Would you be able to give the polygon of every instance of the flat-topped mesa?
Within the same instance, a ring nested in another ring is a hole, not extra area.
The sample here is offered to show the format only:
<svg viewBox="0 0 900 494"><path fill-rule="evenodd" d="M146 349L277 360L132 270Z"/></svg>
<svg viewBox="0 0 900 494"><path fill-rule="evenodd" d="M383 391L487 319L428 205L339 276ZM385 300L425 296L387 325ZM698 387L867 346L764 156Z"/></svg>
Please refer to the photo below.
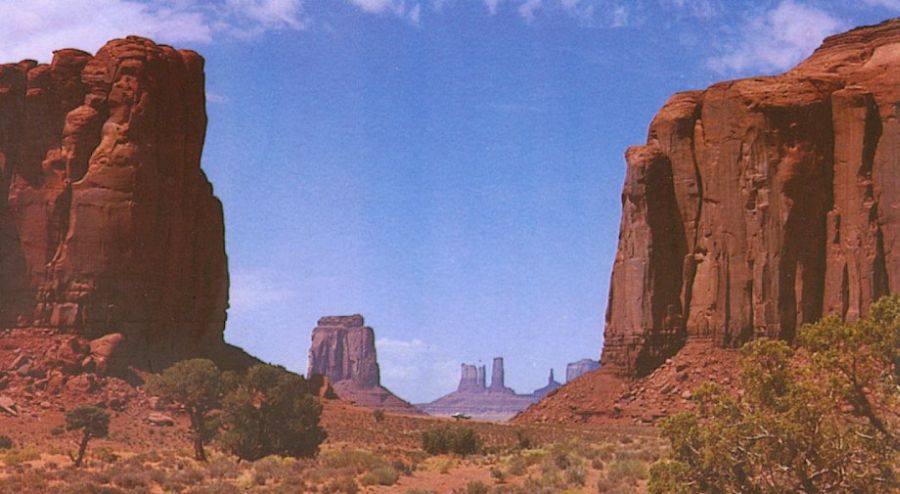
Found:
<svg viewBox="0 0 900 494"><path fill-rule="evenodd" d="M399 398L381 385L379 368L376 351L374 329L366 326L362 315L330 316L320 318L312 333L307 378L319 381L323 375L338 397L355 402L359 405L371 408L379 408L398 413L421 414L421 412L407 402Z"/></svg>
<svg viewBox="0 0 900 494"><path fill-rule="evenodd" d="M584 374L590 372L599 368L599 362L591 359L581 359L581 360L567 364L566 373L566 383L570 382Z"/></svg>
<svg viewBox="0 0 900 494"><path fill-rule="evenodd" d="M131 364L157 369L176 359L210 354L224 347L223 335L228 297L228 279L222 207L200 165L206 127L203 60L198 54L132 36L111 41L93 55L74 49L57 50L50 65L28 61L0 66L0 327L35 327L75 333L90 338L114 332L123 334Z"/></svg>
<svg viewBox="0 0 900 494"><path fill-rule="evenodd" d="M651 123L646 144L628 149L619 244L612 275L601 362L612 371L626 377L646 375L692 340L702 340L721 347L736 347L759 335L792 340L799 326L831 313L855 321L879 296L900 292L900 102L900 18L828 38L811 57L786 74L718 83L706 90L677 93L665 104Z"/></svg>
<svg viewBox="0 0 900 494"><path fill-rule="evenodd" d="M313 332L310 350L308 375L325 375L333 385L345 381L352 381L357 388L370 389L380 385L380 372L377 360L374 332L372 328L364 326L363 316L358 315L350 316L330 316L321 318Z"/></svg>

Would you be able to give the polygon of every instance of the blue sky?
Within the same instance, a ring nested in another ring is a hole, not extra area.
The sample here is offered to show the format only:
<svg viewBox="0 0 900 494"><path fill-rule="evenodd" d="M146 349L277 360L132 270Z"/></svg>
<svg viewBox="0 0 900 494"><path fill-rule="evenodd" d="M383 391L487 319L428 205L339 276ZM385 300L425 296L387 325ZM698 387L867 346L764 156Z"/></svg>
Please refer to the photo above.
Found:
<svg viewBox="0 0 900 494"><path fill-rule="evenodd" d="M544 385L551 366L562 376L566 362L600 355L609 274L617 241L625 147L643 142L650 119L672 92L705 87L716 80L783 71L810 53L826 35L900 15L900 0L818 1L632 0L306 0L28 1L0 0L0 61L34 58L47 62L53 49L71 46L94 51L107 39L135 33L200 52L206 57L209 127L203 165L224 204L232 286L226 339L265 359L304 373L311 331L320 315L361 313L376 331L383 383L411 402L429 401L455 388L460 362L487 363L496 355L506 358L507 384L524 393Z"/></svg>

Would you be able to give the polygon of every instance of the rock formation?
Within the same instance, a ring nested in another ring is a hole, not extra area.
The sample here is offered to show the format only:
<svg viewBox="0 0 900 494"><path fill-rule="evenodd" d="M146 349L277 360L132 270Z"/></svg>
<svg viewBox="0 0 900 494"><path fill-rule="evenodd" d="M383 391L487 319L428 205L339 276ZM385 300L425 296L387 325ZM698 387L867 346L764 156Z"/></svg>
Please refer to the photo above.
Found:
<svg viewBox="0 0 900 494"><path fill-rule="evenodd" d="M554 376L554 372L551 367L550 371L547 385L541 388L535 390L532 394L535 400L540 400L544 398L554 391L562 386L562 384L556 381Z"/></svg>
<svg viewBox="0 0 900 494"><path fill-rule="evenodd" d="M457 390L429 403L416 406L430 415L445 416L461 413L476 419L498 421L507 420L526 408L540 398L534 394L521 395L505 385L505 377L503 357L493 358L491 383L487 387L485 381L485 367L462 363L460 380Z"/></svg>
<svg viewBox="0 0 900 494"><path fill-rule="evenodd" d="M309 366L307 377L314 382L319 382L324 375L338 397L355 402L359 405L371 408L379 408L394 412L419 414L421 412L407 402L396 396L380 384L380 373L376 354L374 330L366 326L361 315L331 316L320 318L312 333L312 341L309 352Z"/></svg>
<svg viewBox="0 0 900 494"><path fill-rule="evenodd" d="M706 90L680 93L669 99L652 122L646 144L628 149L619 245L612 273L601 364L624 377L646 376L690 341L704 341L719 347L735 347L757 336L792 339L799 326L831 313L854 321L879 297L900 290L900 18L827 38L809 59L783 75L743 79L715 84Z"/></svg>
<svg viewBox="0 0 900 494"><path fill-rule="evenodd" d="M222 208L199 164L206 130L203 59L193 51L175 49L134 36L109 42L95 55L72 49L57 50L50 65L29 60L0 66L0 327L28 327L68 332L89 338L121 332L131 363L157 369L178 357L206 355L224 349L223 334L228 297L228 279Z"/></svg>
<svg viewBox="0 0 900 494"><path fill-rule="evenodd" d="M566 383L570 382L584 374L599 368L599 362L591 359L581 359L581 360L567 364L566 375Z"/></svg>
<svg viewBox="0 0 900 494"><path fill-rule="evenodd" d="M461 374L460 381L458 385L457 391L462 392L482 392L486 389L485 378L485 366L476 366L463 363L461 366Z"/></svg>

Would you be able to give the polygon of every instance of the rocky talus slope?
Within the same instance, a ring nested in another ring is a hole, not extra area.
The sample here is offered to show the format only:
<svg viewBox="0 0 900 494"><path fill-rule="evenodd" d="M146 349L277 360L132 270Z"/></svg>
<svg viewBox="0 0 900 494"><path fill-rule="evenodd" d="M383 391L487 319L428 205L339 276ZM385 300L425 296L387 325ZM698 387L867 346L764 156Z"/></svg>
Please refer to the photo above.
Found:
<svg viewBox="0 0 900 494"><path fill-rule="evenodd" d="M108 42L95 56L72 48L56 51L49 65L28 60L0 66L0 328L29 328L71 333L91 339L114 332L124 335L124 351L132 364L155 370L180 357L201 355L238 356L224 345L223 335L228 299L228 278L222 207L200 166L206 127L203 60L196 52L171 48L137 36Z"/></svg>
<svg viewBox="0 0 900 494"><path fill-rule="evenodd" d="M702 355L704 346L718 354L761 335L792 340L799 326L831 313L855 321L880 296L900 291L900 18L827 38L809 58L785 74L716 83L704 91L689 91L672 96L652 121L646 144L627 149L620 235L610 287L601 369L573 381L583 387L585 377L633 387L635 378L649 378L688 347ZM594 399L593 412L608 414L621 394L612 391L606 399ZM721 373L715 364L704 371L710 379ZM565 387L549 399L564 400Z"/></svg>

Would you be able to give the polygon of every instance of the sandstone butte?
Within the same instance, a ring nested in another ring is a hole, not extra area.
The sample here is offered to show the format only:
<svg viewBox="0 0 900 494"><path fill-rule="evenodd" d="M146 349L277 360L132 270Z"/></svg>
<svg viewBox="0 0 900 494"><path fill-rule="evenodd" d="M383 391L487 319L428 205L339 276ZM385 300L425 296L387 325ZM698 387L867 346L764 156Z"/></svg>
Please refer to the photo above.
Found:
<svg viewBox="0 0 900 494"><path fill-rule="evenodd" d="M124 335L125 354L136 366L157 370L180 357L205 355L230 363L248 357L223 342L229 288L222 207L200 165L206 127L203 59L193 51L175 49L135 36L108 42L95 56L75 49L56 50L50 65L29 60L0 66L0 328L30 328L95 338L112 332Z"/></svg>
<svg viewBox="0 0 900 494"><path fill-rule="evenodd" d="M785 74L721 82L705 90L676 93L663 106L650 125L647 143L627 149L619 242L612 272L600 369L550 397L560 402L596 395L591 406L584 405L580 419L610 411L627 381L654 375L668 375L674 358L683 374L682 351L709 358L706 379L714 375L722 359L708 352L737 346L761 336L792 340L799 326L833 313L852 321L864 315L871 303L882 295L900 293L900 18L829 37L810 57ZM550 417L563 407L548 403L529 411L526 418ZM617 391L597 394L601 384ZM645 380L640 386L649 390L655 385Z"/></svg>
<svg viewBox="0 0 900 494"><path fill-rule="evenodd" d="M422 414L420 410L398 397L380 384L380 370L377 360L374 330L366 325L361 315L350 316L328 316L320 318L312 333L307 376L313 383L324 382L324 387L331 386L338 397L364 407L406 414Z"/></svg>

